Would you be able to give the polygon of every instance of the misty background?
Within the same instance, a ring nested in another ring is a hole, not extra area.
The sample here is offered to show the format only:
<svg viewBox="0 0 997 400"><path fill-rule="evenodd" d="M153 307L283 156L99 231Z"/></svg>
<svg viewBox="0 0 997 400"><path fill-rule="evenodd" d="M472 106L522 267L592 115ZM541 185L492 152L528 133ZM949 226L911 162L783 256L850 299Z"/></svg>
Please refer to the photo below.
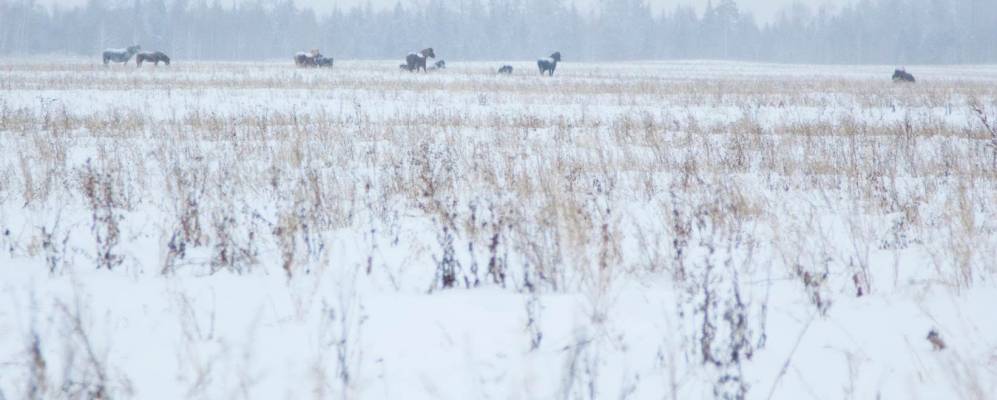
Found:
<svg viewBox="0 0 997 400"><path fill-rule="evenodd" d="M597 61L674 59L715 59L818 63L936 64L997 62L997 0L847 0L815 6L793 3L765 10L764 19L755 18L758 0L701 0L671 7L653 6L642 0L427 0L415 4L362 2L346 7L319 9L289 0L226 1L212 0L81 0L54 4L30 0L0 0L0 55L71 54L98 57L103 48L141 44L144 50L163 50L176 60L239 60L290 59L294 52L316 48L337 59L401 59L410 51L433 46L439 58L450 60L532 60L559 49L568 61Z"/></svg>

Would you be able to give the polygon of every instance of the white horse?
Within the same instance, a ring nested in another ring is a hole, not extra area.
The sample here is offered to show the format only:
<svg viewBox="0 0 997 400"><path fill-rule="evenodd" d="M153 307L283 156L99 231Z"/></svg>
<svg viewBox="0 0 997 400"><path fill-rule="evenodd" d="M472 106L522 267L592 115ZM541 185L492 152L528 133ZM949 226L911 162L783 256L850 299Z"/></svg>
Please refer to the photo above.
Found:
<svg viewBox="0 0 997 400"><path fill-rule="evenodd" d="M134 46L131 46L125 49L106 49L103 53L103 61L104 65L108 65L110 61L127 64L131 57L140 51L141 47L137 45Z"/></svg>

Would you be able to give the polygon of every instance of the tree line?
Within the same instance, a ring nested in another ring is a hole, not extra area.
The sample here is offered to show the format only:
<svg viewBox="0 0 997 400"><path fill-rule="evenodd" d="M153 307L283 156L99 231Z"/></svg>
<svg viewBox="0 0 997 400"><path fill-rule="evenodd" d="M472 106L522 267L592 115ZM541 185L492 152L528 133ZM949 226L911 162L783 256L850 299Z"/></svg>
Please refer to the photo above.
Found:
<svg viewBox="0 0 997 400"><path fill-rule="evenodd" d="M176 59L231 60L289 59L296 51L320 47L324 54L350 59L401 59L408 51L433 46L443 58L459 60L528 60L560 50L568 61L650 60L655 59L709 59L846 64L997 63L997 0L862 0L848 6L813 8L800 3L784 8L772 22L760 23L733 0L714 0L703 9L683 5L655 13L644 0L603 0L594 8L581 8L567 0L429 0L421 7L374 7L368 4L320 15L289 0L249 0L223 6L219 0L135 0L111 3L107 0L89 0L84 6L45 8L29 0L0 0L0 55L68 54L97 55L105 48L141 44L145 50L164 50Z"/></svg>

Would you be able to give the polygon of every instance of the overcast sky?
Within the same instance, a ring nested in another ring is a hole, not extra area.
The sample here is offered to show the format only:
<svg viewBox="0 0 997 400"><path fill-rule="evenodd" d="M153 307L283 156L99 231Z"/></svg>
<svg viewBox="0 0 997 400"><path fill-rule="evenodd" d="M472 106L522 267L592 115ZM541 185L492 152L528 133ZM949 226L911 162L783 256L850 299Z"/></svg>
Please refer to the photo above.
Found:
<svg viewBox="0 0 997 400"><path fill-rule="evenodd" d="M772 20L780 9L795 2L804 4L814 9L823 4L840 5L851 3L855 0L735 0L741 9L751 11L759 22L767 22ZM321 14L329 11L336 7L347 8L360 4L365 4L367 0L295 0L297 5L311 7ZM708 0L646 0L656 10L672 8L679 4L691 4L697 6L701 10ZM403 6L410 7L424 4L425 0L369 0L375 6L389 7L400 1ZM85 4L87 0L37 0L39 4L70 6L76 6ZM227 6L239 1L261 1L265 3L272 0L220 0L222 4ZM597 4L598 0L576 0L579 6ZM110 5L118 2L131 3L131 0L106 0ZM461 0L447 0L456 3ZM568 2L573 0L564 0Z"/></svg>

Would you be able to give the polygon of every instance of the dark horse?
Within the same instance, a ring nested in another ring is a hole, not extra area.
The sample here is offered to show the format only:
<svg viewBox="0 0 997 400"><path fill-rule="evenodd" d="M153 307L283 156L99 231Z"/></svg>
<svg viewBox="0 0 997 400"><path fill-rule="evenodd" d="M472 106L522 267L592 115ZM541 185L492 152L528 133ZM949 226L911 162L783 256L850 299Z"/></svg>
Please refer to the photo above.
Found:
<svg viewBox="0 0 997 400"><path fill-rule="evenodd" d="M446 69L446 64L445 60L440 60L436 62L435 62L433 66L429 67L430 70L433 70Z"/></svg>
<svg viewBox="0 0 997 400"><path fill-rule="evenodd" d="M141 47L137 45L131 46L126 49L106 49L103 53L103 64L107 65L111 62L123 63L127 64L131 57L140 51Z"/></svg>
<svg viewBox="0 0 997 400"><path fill-rule="evenodd" d="M164 53L160 51L153 52L141 52L136 55L136 61L137 67L141 67L143 62L147 61L152 62L157 66L161 62L168 66L170 65L170 58Z"/></svg>
<svg viewBox="0 0 997 400"><path fill-rule="evenodd" d="M313 50L310 52L300 52L295 55L294 59L297 66L302 67L332 67L334 62L333 58L322 56L317 50Z"/></svg>
<svg viewBox="0 0 997 400"><path fill-rule="evenodd" d="M537 62L541 75L543 75L546 71L551 77L556 69L557 63L561 61L561 54L558 52L554 52L549 58L545 59L539 59Z"/></svg>
<svg viewBox="0 0 997 400"><path fill-rule="evenodd" d="M915 79L913 75L907 72L903 69L896 69L891 79L895 82L907 82L914 83Z"/></svg>
<svg viewBox="0 0 997 400"><path fill-rule="evenodd" d="M435 54L433 48L428 48L417 52L409 53L406 58L405 69L411 72L415 72L421 69L425 72L427 71L426 63L428 58L435 58Z"/></svg>
<svg viewBox="0 0 997 400"><path fill-rule="evenodd" d="M510 65L504 65L498 69L498 73L501 74L511 75L513 72L513 67Z"/></svg>

